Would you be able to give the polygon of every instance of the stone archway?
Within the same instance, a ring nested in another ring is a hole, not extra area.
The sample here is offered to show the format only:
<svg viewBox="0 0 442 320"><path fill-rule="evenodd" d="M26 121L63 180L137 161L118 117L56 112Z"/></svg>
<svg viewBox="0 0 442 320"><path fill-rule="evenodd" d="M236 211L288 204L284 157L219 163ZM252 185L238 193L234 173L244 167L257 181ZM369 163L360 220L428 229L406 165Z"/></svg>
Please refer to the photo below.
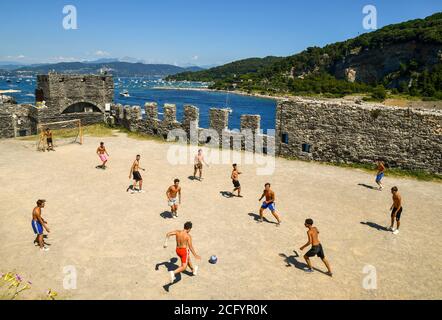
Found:
<svg viewBox="0 0 442 320"><path fill-rule="evenodd" d="M72 104L63 110L62 114L84 113L88 113L97 112L102 113L101 109L97 106L91 103L87 102L79 102Z"/></svg>

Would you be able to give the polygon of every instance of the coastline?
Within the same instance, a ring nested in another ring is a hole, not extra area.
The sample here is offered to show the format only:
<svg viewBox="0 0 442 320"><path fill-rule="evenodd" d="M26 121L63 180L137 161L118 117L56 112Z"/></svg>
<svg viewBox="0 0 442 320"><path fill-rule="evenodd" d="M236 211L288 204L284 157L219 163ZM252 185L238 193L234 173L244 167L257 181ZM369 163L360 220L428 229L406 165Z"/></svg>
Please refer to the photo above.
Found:
<svg viewBox="0 0 442 320"><path fill-rule="evenodd" d="M215 92L226 93L230 93L239 95L246 96L261 98L276 100L286 100L294 97L286 96L274 96L266 95L255 93L249 93L242 91L236 91L222 90L206 88L196 88L188 87L190 88L176 87L154 87L151 89L168 90L172 90L193 91Z"/></svg>

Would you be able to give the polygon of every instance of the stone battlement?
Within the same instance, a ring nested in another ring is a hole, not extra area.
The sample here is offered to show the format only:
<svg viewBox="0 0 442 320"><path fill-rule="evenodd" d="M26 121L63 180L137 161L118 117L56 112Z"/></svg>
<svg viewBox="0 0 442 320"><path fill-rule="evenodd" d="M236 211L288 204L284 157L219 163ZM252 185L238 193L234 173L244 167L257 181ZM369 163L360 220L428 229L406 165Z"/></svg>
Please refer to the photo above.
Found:
<svg viewBox="0 0 442 320"><path fill-rule="evenodd" d="M389 167L394 167L442 174L442 112L438 110L390 107L378 104L337 100L323 100L298 98L278 100L275 124L276 135L262 134L260 127L260 115L242 115L239 129L229 130L229 109L213 108L209 110L209 128L199 128L200 113L197 107L190 105L184 105L184 114L181 122L177 120L177 110L175 104L164 104L162 120L158 116L158 105L152 101L142 106L125 106L113 103L114 90L112 77L107 75L68 75L52 74L37 76L36 104L38 108L31 105L16 105L8 98L0 100L0 138L34 134L39 123L78 119L85 125L107 121L115 125L124 127L131 131L161 137L169 140L216 146L222 145L223 149L232 148L293 158L338 163L372 163L378 159L383 159Z"/></svg>
<svg viewBox="0 0 442 320"><path fill-rule="evenodd" d="M266 146L269 142L274 141L274 137L261 134L260 129L260 122L261 120L259 115L242 115L240 130L229 130L229 115L230 111L228 109L212 108L209 111L209 128L199 128L199 110L196 106L188 105L184 106L183 118L182 122L177 121L176 114L176 105L166 103L163 108L163 118L161 121L158 116L158 105L153 102L149 102L144 105L144 119L141 106L133 106L117 104L111 106L111 111L116 125L122 126L131 131L157 136L167 139L170 132L174 130L182 130L185 134L188 141L192 140L191 134L193 133L199 137L204 137L205 141L198 141L201 143L205 143L216 135L220 144L226 145L232 147L236 144L241 148L262 153L266 153ZM261 149L255 148L255 134L262 139Z"/></svg>

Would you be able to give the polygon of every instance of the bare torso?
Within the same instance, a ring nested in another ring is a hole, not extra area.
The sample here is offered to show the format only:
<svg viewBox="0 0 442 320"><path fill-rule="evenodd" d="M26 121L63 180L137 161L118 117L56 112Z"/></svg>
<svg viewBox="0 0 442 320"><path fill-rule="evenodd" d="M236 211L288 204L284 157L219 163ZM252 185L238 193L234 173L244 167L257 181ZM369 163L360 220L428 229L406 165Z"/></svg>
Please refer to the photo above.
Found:
<svg viewBox="0 0 442 320"><path fill-rule="evenodd" d="M39 221L39 217L41 216L41 208L37 207L36 207L33 209L32 216L33 221Z"/></svg>
<svg viewBox="0 0 442 320"><path fill-rule="evenodd" d="M137 160L135 160L133 164L133 171L135 172L139 171L139 161Z"/></svg>
<svg viewBox="0 0 442 320"><path fill-rule="evenodd" d="M177 249L178 248L187 248L190 237L190 236L187 232L183 230L184 231L177 231L176 236Z"/></svg>
<svg viewBox="0 0 442 320"><path fill-rule="evenodd" d="M181 191L181 187L177 187L174 185L173 185L169 187L168 192L167 192L170 198L176 198L178 193Z"/></svg>
<svg viewBox="0 0 442 320"><path fill-rule="evenodd" d="M318 246L320 244L319 237L319 231L316 227L312 227L307 233L311 242L312 246Z"/></svg>
<svg viewBox="0 0 442 320"><path fill-rule="evenodd" d="M402 206L401 196L398 192L395 195L394 193L392 198L393 200L393 207L397 209L400 209Z"/></svg>
<svg viewBox="0 0 442 320"><path fill-rule="evenodd" d="M204 158L202 154L198 154L195 156L194 163L197 165L202 165L203 161Z"/></svg>
<svg viewBox="0 0 442 320"><path fill-rule="evenodd" d="M264 190L264 193L266 200L267 203L273 203L275 200L275 193L271 190Z"/></svg>

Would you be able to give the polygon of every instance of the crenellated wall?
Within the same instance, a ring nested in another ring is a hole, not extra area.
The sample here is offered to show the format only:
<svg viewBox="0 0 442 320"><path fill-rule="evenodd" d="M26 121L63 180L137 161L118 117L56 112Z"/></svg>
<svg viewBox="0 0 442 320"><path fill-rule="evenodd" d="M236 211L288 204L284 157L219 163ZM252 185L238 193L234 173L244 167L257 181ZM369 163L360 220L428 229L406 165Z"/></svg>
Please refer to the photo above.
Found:
<svg viewBox="0 0 442 320"><path fill-rule="evenodd" d="M184 106L183 122L176 121L176 105L172 104L165 104L163 108L163 120L158 119L158 105L152 101L144 105L145 117L142 116L142 110L140 106L124 106L120 104L111 106L111 111L114 117L114 121L116 125L122 126L131 131L158 136L166 139L172 130L181 129L188 141L215 145L217 143L232 147L237 146L243 149L248 145L250 150L255 150L254 145L255 141L253 134L258 134L260 129L260 116L256 115L243 115L241 118L241 130L229 130L229 109L223 109L211 108L209 112L209 128L199 128L199 110L196 106L188 105ZM266 135L260 135L265 142L269 139ZM260 150L255 151L263 153L263 145Z"/></svg>

